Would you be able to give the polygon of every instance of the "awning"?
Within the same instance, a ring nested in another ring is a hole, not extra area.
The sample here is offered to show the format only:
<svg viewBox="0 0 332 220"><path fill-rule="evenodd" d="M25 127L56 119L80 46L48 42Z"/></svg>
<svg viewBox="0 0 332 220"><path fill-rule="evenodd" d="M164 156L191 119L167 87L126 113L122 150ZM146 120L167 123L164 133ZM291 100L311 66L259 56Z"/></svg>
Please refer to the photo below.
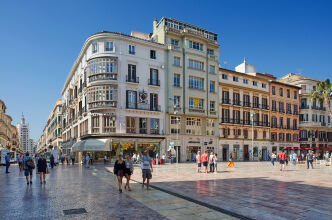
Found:
<svg viewBox="0 0 332 220"><path fill-rule="evenodd" d="M74 152L93 151L111 151L111 140L109 139L86 139L88 140L84 140L77 142L72 146L71 151Z"/></svg>

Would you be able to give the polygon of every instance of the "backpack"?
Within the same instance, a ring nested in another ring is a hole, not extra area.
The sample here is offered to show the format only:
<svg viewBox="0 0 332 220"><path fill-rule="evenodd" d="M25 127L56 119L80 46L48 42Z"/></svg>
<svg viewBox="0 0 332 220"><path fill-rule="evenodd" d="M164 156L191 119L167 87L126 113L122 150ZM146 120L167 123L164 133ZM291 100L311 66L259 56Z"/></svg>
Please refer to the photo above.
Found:
<svg viewBox="0 0 332 220"><path fill-rule="evenodd" d="M35 167L35 166L32 159L30 159L26 161L26 166L30 169L34 169Z"/></svg>

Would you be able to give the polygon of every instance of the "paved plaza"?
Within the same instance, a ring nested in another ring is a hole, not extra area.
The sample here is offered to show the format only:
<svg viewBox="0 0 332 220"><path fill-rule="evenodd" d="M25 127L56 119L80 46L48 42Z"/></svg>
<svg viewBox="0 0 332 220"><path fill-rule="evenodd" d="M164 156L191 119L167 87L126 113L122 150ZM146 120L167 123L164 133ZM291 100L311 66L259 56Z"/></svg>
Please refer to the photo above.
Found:
<svg viewBox="0 0 332 220"><path fill-rule="evenodd" d="M269 162L240 162L235 164L235 168L226 168L226 163L219 163L219 172L209 174L197 173L195 164L179 164L154 166L152 189L148 191L141 188L141 171L139 167L135 168L132 184L133 192L126 191L119 195L116 180L112 173L113 169L110 165L95 165L88 169L84 168L80 165L68 166L62 165L52 170L48 176L46 185L41 185L35 177L33 185L27 186L23 174L19 173L16 165L11 165L10 174L5 174L2 168L0 175L0 219L192 219L332 219L332 185L331 180L332 166L316 165L314 169L307 170L304 165L289 165L285 171L280 172L277 166L273 167ZM83 209L86 213L69 213L73 209Z"/></svg>

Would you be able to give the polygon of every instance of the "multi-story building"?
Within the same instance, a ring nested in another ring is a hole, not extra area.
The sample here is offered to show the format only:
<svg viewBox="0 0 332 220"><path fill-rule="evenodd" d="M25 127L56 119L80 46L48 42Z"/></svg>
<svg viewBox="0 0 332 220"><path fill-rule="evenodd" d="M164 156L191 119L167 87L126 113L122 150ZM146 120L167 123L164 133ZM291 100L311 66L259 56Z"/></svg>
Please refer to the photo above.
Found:
<svg viewBox="0 0 332 220"><path fill-rule="evenodd" d="M278 81L282 82L300 87L301 89L299 92L300 103L299 110L299 123L300 132L299 137L301 150L308 148L314 149L317 153L321 153L326 150L330 150L328 147L332 148L332 122L330 118L326 109L325 103L318 103L318 100L314 102L311 98L311 92L317 89L317 84L321 81L314 79L310 78L297 74L291 73L284 76ZM331 101L330 102L330 106L332 106Z"/></svg>
<svg viewBox="0 0 332 220"><path fill-rule="evenodd" d="M299 93L300 87L276 81L272 81L270 84L270 107L271 112L270 116L271 128L270 132L272 151L277 152L284 149L289 150L296 150L300 147L299 142Z"/></svg>
<svg viewBox="0 0 332 220"><path fill-rule="evenodd" d="M46 124L40 137L36 144L36 149L38 153L52 150L54 149L59 151L60 152L62 145L62 124L63 104L62 99L58 99L51 112L47 120Z"/></svg>
<svg viewBox="0 0 332 220"><path fill-rule="evenodd" d="M166 99L166 115L165 120L166 130L166 147L174 145L176 150L179 154L177 160L182 161L191 161L193 154L200 150L204 150L215 151L218 146L218 128L217 124L218 118L218 78L219 56L218 35L202 28L173 19L163 17L160 21L154 20L153 25L153 32L152 39L167 46L167 50L165 59L166 67L165 87Z"/></svg>
<svg viewBox="0 0 332 220"><path fill-rule="evenodd" d="M18 133L17 128L11 124L12 122L12 117L5 113L7 108L4 102L0 99L0 150L3 149L8 149L14 151L21 152L21 150L19 146Z"/></svg>
<svg viewBox="0 0 332 220"><path fill-rule="evenodd" d="M62 91L62 97L64 105L63 116L63 146L76 152L100 152L93 155L97 157L103 157L102 152L115 151L119 153L134 152L140 152L146 149L150 150L151 154L158 152L163 146L164 137L165 85L164 59L165 46L152 41L149 34L134 32L130 35L119 33L103 31L92 35L85 42L82 49L69 74Z"/></svg>
<svg viewBox="0 0 332 220"><path fill-rule="evenodd" d="M22 115L21 122L16 126L18 130L19 136L20 144L24 153L27 152L29 152L31 155L33 152L33 148L32 150L33 145L31 144L30 137L30 129L29 124L26 124L25 119L23 113Z"/></svg>
<svg viewBox="0 0 332 220"><path fill-rule="evenodd" d="M244 62L236 67L236 71L219 68L220 77L219 82L219 112L220 122L219 126L220 132L218 155L224 161L229 159L231 153L234 160L258 160L260 156L266 160L268 152L271 152L270 139L269 94L269 82L276 79L272 75L259 73L256 72L256 67L248 63L244 59Z"/></svg>

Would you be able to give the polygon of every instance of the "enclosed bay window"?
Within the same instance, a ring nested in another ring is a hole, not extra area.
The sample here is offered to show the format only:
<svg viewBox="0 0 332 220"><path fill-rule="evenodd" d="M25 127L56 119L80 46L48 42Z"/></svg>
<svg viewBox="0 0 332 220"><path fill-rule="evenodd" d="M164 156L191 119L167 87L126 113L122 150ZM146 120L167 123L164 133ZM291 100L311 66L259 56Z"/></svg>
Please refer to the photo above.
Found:
<svg viewBox="0 0 332 220"><path fill-rule="evenodd" d="M103 132L106 133L115 132L116 130L116 117L114 116L105 115L107 116L103 116Z"/></svg>
<svg viewBox="0 0 332 220"><path fill-rule="evenodd" d="M99 120L99 116L94 116L91 118L92 126L91 124L92 129L92 133L98 133L100 132L99 127L100 129Z"/></svg>
<svg viewBox="0 0 332 220"><path fill-rule="evenodd" d="M88 88L87 97L88 106L91 110L91 108L106 107L116 107L117 103L117 86L113 85L106 85L104 86L96 86L90 87Z"/></svg>
<svg viewBox="0 0 332 220"><path fill-rule="evenodd" d="M87 69L87 77L89 78L89 82L92 82L98 80L117 80L117 71L118 73L117 59L111 58L98 58L92 60L88 62Z"/></svg>

